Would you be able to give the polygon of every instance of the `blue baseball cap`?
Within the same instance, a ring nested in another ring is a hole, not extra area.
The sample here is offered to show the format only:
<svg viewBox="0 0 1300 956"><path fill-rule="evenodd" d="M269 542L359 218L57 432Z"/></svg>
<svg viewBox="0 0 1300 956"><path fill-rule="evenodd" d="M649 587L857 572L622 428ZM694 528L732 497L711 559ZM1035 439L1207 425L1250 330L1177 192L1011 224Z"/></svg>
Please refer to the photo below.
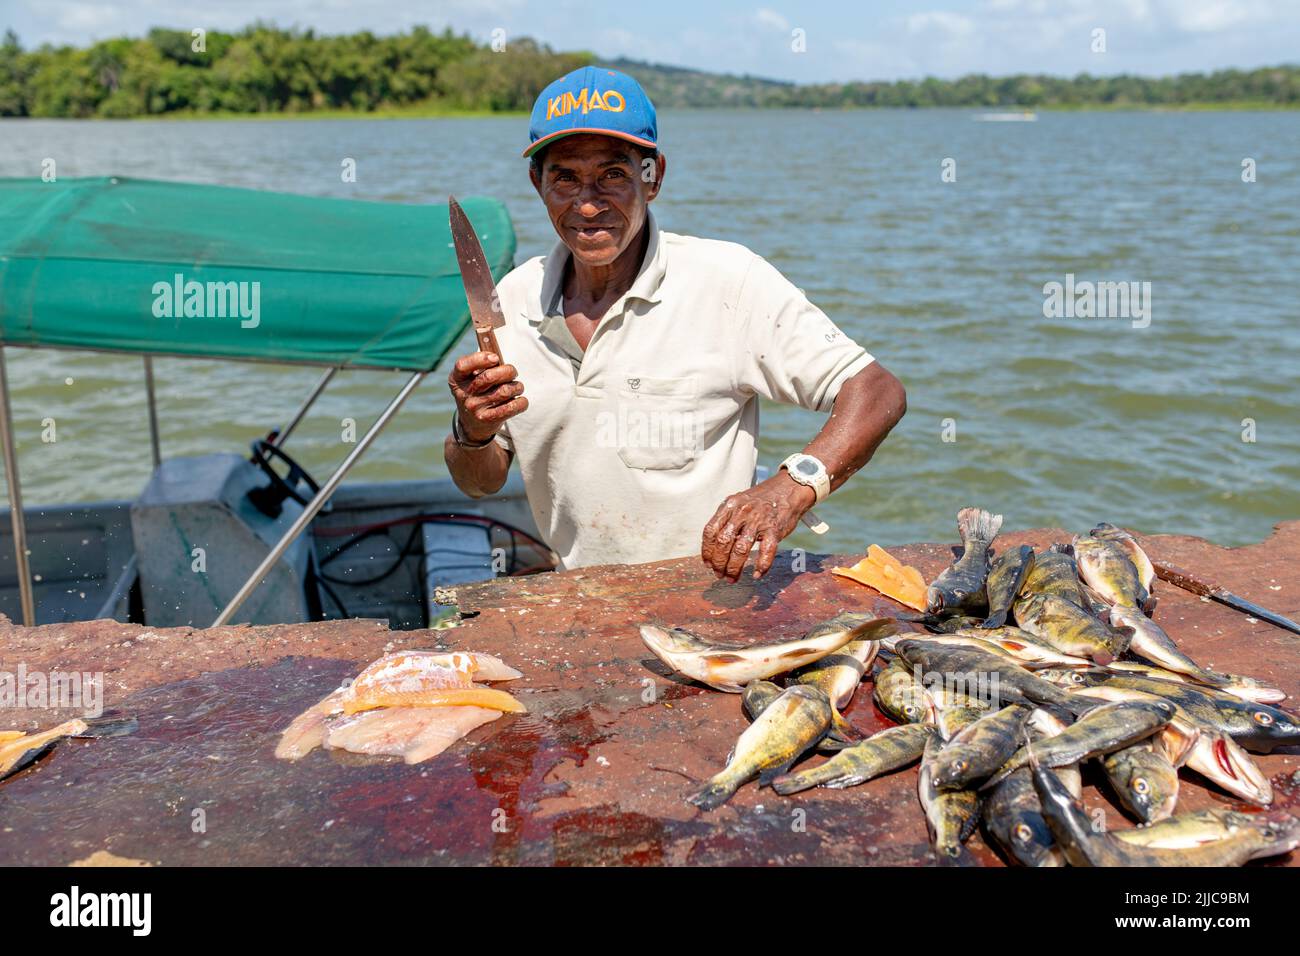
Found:
<svg viewBox="0 0 1300 956"><path fill-rule="evenodd" d="M576 70L548 85L537 98L531 116L529 132L531 145L521 154L527 157L559 138L574 134L588 133L612 136L652 149L657 149L657 124L655 108L639 83L627 74L605 68L587 66Z"/></svg>

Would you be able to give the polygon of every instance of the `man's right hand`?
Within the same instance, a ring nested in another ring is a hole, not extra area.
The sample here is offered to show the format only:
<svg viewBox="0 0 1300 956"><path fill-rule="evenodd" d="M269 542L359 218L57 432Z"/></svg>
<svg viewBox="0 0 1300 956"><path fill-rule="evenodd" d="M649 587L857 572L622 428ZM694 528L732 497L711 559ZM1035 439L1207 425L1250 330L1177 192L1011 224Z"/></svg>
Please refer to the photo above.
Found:
<svg viewBox="0 0 1300 956"><path fill-rule="evenodd" d="M494 436L503 422L525 411L528 406L528 399L523 397L524 385L516 379L517 371L513 366L500 364L500 357L492 353L478 351L457 359L449 377L449 386L456 403L463 438L469 442L483 442Z"/></svg>

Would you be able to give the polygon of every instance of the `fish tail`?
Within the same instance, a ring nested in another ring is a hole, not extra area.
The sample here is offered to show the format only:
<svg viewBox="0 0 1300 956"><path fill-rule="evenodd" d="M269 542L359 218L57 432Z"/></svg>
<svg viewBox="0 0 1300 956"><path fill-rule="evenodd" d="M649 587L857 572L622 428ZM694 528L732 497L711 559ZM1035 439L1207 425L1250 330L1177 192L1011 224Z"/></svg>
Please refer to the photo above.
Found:
<svg viewBox="0 0 1300 956"><path fill-rule="evenodd" d="M981 542L989 545L996 537L1004 520L1002 515L994 515L982 509L974 508L963 508L957 515L959 533L964 543Z"/></svg>
<svg viewBox="0 0 1300 956"><path fill-rule="evenodd" d="M707 783L704 787L687 798L688 802L705 811L711 811L725 803L734 795L736 788L729 782L715 777Z"/></svg>
<svg viewBox="0 0 1300 956"><path fill-rule="evenodd" d="M784 796L810 789L820 782L813 773L798 772L800 773L784 773L774 778L771 782L772 789L777 793Z"/></svg>

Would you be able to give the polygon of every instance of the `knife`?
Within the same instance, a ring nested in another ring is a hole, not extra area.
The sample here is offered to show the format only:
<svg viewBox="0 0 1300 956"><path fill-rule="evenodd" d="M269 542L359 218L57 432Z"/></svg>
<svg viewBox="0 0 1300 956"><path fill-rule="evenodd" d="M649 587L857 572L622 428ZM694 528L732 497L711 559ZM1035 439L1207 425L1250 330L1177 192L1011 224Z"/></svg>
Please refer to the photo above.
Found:
<svg viewBox="0 0 1300 956"><path fill-rule="evenodd" d="M503 327L505 323L492 275L480 242L465 212L454 196L449 196L449 221L464 288L480 351L495 353L504 362L495 335L495 329Z"/></svg>
<svg viewBox="0 0 1300 956"><path fill-rule="evenodd" d="M1270 611L1231 592L1212 582L1201 580L1179 567L1158 562L1152 560L1152 564L1158 578L1173 584L1184 590L1213 600L1286 630L1300 634L1300 624L1280 614Z"/></svg>

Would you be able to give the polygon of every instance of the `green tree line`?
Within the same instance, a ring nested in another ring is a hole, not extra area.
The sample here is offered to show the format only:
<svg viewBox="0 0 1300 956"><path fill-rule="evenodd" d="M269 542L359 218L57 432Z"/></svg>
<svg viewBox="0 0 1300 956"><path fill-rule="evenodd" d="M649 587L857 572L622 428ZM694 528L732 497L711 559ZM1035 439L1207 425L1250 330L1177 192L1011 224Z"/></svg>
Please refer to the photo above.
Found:
<svg viewBox="0 0 1300 956"><path fill-rule="evenodd" d="M375 111L420 108L451 111L519 111L529 109L537 93L553 78L597 59L589 52L557 52L528 38L511 39L502 53L448 29L439 34L422 27L383 38L367 32L338 37L256 24L237 33L207 32L200 50L189 32L156 28L145 37L103 40L85 48L44 46L26 51L11 30L0 43L0 117L130 117L176 113L305 113L321 110ZM618 59L609 64L638 77L660 108L727 107L857 108L866 107L1168 107L1244 103L1300 108L1300 66L1286 66L1164 77L1079 75L1071 78L1033 75L799 85L747 76L723 75Z"/></svg>

